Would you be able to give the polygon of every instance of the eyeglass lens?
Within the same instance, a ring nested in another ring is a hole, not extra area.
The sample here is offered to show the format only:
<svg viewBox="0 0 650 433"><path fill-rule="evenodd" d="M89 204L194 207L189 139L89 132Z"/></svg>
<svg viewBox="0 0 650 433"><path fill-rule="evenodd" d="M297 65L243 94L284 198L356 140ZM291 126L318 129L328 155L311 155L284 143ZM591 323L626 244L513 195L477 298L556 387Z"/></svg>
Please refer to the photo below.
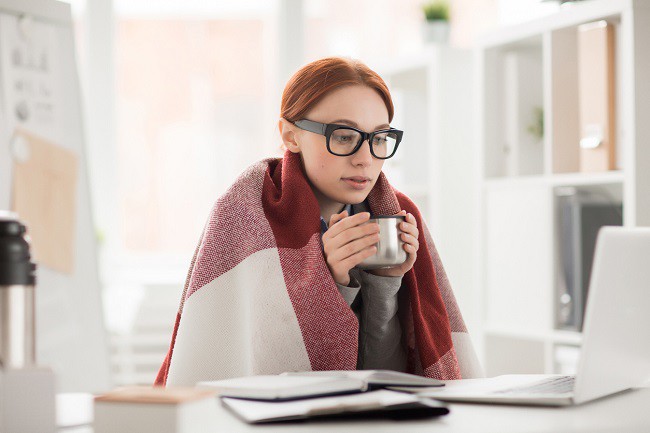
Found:
<svg viewBox="0 0 650 433"><path fill-rule="evenodd" d="M362 135L353 129L341 128L332 132L329 141L330 151L335 154L342 156L346 156L352 154L359 143L362 139ZM397 145L397 134L390 132L381 132L372 136L371 152L378 158L384 158L392 155Z"/></svg>

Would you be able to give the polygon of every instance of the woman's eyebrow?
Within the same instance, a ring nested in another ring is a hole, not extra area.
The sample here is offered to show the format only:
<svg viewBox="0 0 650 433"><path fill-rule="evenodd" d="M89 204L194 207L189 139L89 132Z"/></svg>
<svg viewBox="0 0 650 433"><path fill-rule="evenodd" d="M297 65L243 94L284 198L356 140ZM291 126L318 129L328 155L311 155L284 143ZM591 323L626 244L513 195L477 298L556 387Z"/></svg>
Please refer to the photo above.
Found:
<svg viewBox="0 0 650 433"><path fill-rule="evenodd" d="M340 124L346 124L360 129L357 123L353 121L346 119L339 119L331 122L329 123ZM385 123L378 126L373 129L375 130L383 129L391 127L390 126L390 125Z"/></svg>

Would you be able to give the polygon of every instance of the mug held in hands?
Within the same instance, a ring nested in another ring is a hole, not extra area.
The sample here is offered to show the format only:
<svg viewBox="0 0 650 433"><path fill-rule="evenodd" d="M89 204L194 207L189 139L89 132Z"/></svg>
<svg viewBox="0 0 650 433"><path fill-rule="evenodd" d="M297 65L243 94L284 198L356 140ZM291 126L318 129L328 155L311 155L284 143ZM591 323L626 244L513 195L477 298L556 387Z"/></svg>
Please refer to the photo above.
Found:
<svg viewBox="0 0 650 433"><path fill-rule="evenodd" d="M399 228L399 223L407 221L404 215L393 215L391 216L374 216L369 219L368 223L377 223L379 226L379 232L380 240L376 245L377 249L376 253L362 261L357 267L361 269L368 270L386 268L402 265L407 259L407 254L404 248L404 242L400 236L402 232Z"/></svg>

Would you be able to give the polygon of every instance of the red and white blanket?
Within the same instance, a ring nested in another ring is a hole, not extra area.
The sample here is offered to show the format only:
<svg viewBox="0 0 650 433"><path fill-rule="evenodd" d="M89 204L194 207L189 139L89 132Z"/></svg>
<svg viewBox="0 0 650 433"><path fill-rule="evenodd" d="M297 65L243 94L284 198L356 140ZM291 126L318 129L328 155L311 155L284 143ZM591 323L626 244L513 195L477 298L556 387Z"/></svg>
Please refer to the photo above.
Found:
<svg viewBox="0 0 650 433"><path fill-rule="evenodd" d="M252 165L214 205L191 264L177 316L169 351L156 379L156 385L193 385L198 381L261 374L275 374L288 371L356 369L358 348L358 323L356 317L339 292L324 259L321 243L321 230L319 206L302 169L299 155L287 152L283 159L267 159ZM409 372L440 379L473 378L482 374L463 320L434 244L417 208L405 195L392 188L383 173L367 198L372 214L393 215L403 209L415 216L420 230L418 257L412 269L403 277L399 308Z"/></svg>

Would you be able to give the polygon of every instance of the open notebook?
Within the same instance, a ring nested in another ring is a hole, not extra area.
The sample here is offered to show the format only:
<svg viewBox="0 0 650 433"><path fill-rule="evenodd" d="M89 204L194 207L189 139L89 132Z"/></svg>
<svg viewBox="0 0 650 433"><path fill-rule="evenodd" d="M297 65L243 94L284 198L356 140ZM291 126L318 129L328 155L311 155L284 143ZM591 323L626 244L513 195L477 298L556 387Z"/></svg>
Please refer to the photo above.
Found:
<svg viewBox="0 0 650 433"><path fill-rule="evenodd" d="M384 370L358 370L352 371L291 372L278 375L265 375L236 378L214 381L198 382L198 387L216 390L219 396L261 400L287 400L340 394L364 392L373 389L396 386L421 387L443 386L442 382L435 379L427 378L410 374Z"/></svg>

